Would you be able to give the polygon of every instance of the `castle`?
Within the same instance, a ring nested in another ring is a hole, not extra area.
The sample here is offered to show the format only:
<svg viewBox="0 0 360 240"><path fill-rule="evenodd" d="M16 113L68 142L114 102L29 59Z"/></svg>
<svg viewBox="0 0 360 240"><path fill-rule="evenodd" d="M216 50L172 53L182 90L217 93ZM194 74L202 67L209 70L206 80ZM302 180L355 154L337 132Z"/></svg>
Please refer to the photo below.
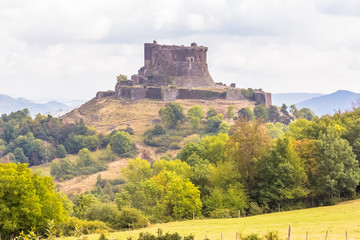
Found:
<svg viewBox="0 0 360 240"><path fill-rule="evenodd" d="M210 100L215 99L238 100L252 100L270 107L271 103L271 94L265 92L260 89L250 90L236 88L234 83L229 86L219 83L215 84L209 72L206 59L207 47L199 46L194 42L189 46L160 45L155 41L152 43L144 43L144 66L139 69L137 74L132 75L130 80L122 81L118 81L115 87L115 91L98 92L95 98L112 97L134 101L147 98L150 99L157 99L165 101L172 101L178 99L199 99Z"/></svg>

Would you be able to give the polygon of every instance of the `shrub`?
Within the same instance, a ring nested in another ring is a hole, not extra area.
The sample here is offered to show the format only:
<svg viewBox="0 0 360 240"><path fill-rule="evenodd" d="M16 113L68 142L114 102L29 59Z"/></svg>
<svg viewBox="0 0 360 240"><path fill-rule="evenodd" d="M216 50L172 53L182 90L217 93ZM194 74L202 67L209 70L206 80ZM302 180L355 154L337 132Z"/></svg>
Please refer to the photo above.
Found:
<svg viewBox="0 0 360 240"><path fill-rule="evenodd" d="M280 240L280 239L279 235L277 231L268 231L264 236L264 240Z"/></svg>
<svg viewBox="0 0 360 240"><path fill-rule="evenodd" d="M134 208L128 207L123 207L117 217L117 222L115 226L117 229L122 228L133 228L133 229L145 227L147 226L149 222L148 218L143 215L140 210Z"/></svg>
<svg viewBox="0 0 360 240"><path fill-rule="evenodd" d="M241 240L261 240L261 238L258 234L252 233L247 235L246 236L241 238Z"/></svg>
<svg viewBox="0 0 360 240"><path fill-rule="evenodd" d="M123 154L132 150L135 149L135 146L133 142L129 133L122 131L116 133L111 137L110 144L112 151L118 154L118 155Z"/></svg>
<svg viewBox="0 0 360 240"><path fill-rule="evenodd" d="M231 214L229 209L217 209L211 212L210 213L210 217L213 218L231 218Z"/></svg>
<svg viewBox="0 0 360 240"><path fill-rule="evenodd" d="M259 215L263 213L263 209L260 207L259 206L256 202L251 202L249 206L248 214L251 215Z"/></svg>
<svg viewBox="0 0 360 240"><path fill-rule="evenodd" d="M74 235L75 226L76 227L82 229L82 233L85 234L90 234L95 233L100 230L109 230L108 226L103 222L99 221L93 221L81 220L75 217L73 217L69 219L69 221L61 223L57 226L57 233L61 233L66 236Z"/></svg>
<svg viewBox="0 0 360 240"><path fill-rule="evenodd" d="M181 149L181 145L179 143L175 142L174 142L170 144L169 149L176 150L177 149Z"/></svg>

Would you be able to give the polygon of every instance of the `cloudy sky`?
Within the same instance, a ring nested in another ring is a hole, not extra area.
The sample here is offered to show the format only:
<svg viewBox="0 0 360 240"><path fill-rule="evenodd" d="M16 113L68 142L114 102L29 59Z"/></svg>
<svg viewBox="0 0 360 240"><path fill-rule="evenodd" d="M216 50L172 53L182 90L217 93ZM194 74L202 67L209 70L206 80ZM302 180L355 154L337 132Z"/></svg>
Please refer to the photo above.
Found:
<svg viewBox="0 0 360 240"><path fill-rule="evenodd" d="M116 82L116 75L122 73L129 76L137 71L143 64L143 43L156 39L161 44L189 45L192 41L209 48L208 55L209 70L215 81L227 83L236 82L238 87L262 88L273 93L288 92L312 92L329 93L342 88L360 93L360 1L356 0L183 0L75 0L0 0L0 93L16 97L23 97L35 100L91 99L97 91L113 89Z"/></svg>

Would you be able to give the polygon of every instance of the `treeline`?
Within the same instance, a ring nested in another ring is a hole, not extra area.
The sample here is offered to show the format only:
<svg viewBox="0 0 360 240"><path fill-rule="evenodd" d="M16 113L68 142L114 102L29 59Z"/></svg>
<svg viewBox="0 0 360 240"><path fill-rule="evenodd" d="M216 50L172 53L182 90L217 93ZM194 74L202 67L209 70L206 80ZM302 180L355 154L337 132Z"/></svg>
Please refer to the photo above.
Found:
<svg viewBox="0 0 360 240"><path fill-rule="evenodd" d="M360 109L356 109L352 112L310 120L300 119L291 123L285 128L282 124L263 123L262 119L250 121L238 119L228 133L219 133L203 137L196 142L188 142L174 159L167 157L153 162L138 158L130 161L128 167L121 172L126 181L120 188L110 183L98 185L97 192L89 193L87 197L92 196L101 199L108 199L108 203L89 203L83 215L77 217L88 220L101 220L112 226L116 221L110 220L105 213L109 207L116 215L125 210L135 209L138 211L131 224L144 223L144 217L153 223L201 217L220 218L239 217L279 211L333 204L339 201L354 198L360 179L359 160L360 134ZM153 139L171 132L171 124L163 127L157 126L144 135L151 134Z"/></svg>
<svg viewBox="0 0 360 240"><path fill-rule="evenodd" d="M199 142L186 144L177 156L178 160L159 160L150 165L144 160L137 159L131 162L128 169L123 172L128 182L116 196L118 207L125 203L140 210L154 221L168 221L202 215L206 217L231 217L258 214L274 211L332 204L343 199L350 199L355 196L360 177L359 165L360 141L360 110L356 108L353 112L336 114L332 117L315 118L311 121L304 119L300 119L292 123L286 128L272 124L264 125L260 119L251 121L239 119L229 132L202 138ZM158 126L144 135L156 137L165 135L165 130ZM182 115L177 113L171 118L161 117L165 123L171 119L173 124L164 124L169 128L181 122L175 118ZM177 183L177 187L173 187L173 180ZM172 192L175 188L178 192L176 194ZM148 199L144 203L141 199ZM177 200L170 197L176 196Z"/></svg>
<svg viewBox="0 0 360 240"><path fill-rule="evenodd" d="M106 148L109 143L112 147L113 151L118 154L124 154L129 153L128 156L133 156L134 146L129 136L128 132L132 133L133 129L129 128L119 131L115 131L106 136L97 133L93 127L87 127L82 120L73 124L64 124L61 119L52 117L51 115L46 116L39 114L33 119L29 114L29 110L26 109L9 114L3 114L0 119L0 158L2 158L7 162L14 162L27 163L32 166L50 162L55 158L65 158L67 154L76 154L82 149L86 149L93 151L99 148ZM122 141L125 138L130 139L126 141Z"/></svg>

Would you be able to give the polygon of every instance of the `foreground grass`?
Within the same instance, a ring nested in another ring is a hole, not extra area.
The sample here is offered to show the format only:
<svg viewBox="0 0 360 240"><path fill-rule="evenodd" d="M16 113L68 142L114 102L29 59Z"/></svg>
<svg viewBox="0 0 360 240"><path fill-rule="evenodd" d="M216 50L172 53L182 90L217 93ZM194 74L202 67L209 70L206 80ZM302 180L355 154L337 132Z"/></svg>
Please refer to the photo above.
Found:
<svg viewBox="0 0 360 240"><path fill-rule="evenodd" d="M109 233L107 236L110 239L126 239L130 236L137 238L140 232L148 232L153 234L157 234L157 229L161 228L163 233L170 232L170 233L177 232L183 236L192 234L195 235L195 239L204 239L206 235L210 240L221 239L221 232L223 235L223 240L236 239L235 234L240 231L242 234L257 233L262 236L269 230L274 230L279 232L281 239L286 239L289 224L291 224L291 238L295 240L300 239L306 239L306 232L308 232L308 239L325 239L326 231L328 231L328 240L345 239L345 232L347 229L348 235L348 239L360 239L360 200L354 200L336 206L322 207L292 211L268 214L243 218L231 219L221 219L195 220L153 225L147 228L138 230ZM98 239L100 235L88 235L88 240Z"/></svg>

